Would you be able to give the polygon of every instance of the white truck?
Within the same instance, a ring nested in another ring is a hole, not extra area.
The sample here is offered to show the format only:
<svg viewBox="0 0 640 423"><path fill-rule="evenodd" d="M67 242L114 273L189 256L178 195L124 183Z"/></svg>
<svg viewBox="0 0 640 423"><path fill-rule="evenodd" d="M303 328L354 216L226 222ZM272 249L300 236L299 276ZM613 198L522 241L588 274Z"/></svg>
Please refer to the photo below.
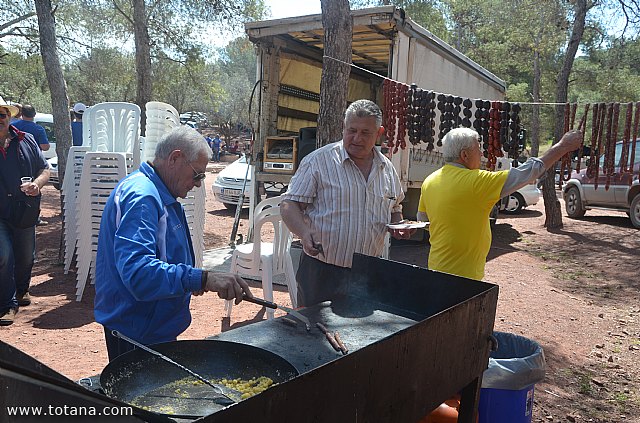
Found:
<svg viewBox="0 0 640 423"><path fill-rule="evenodd" d="M353 10L352 63L357 66L351 69L348 98L349 102L362 98L370 99L383 106L383 81L385 77L408 84L414 84L423 89L472 99L503 100L506 83L405 16L404 10L392 6ZM263 183L288 183L292 174L268 172L262 171L266 137L280 135L299 135L301 128L316 127L319 108L319 95L323 56L323 32L321 14L275 20L245 23L245 31L257 48L257 79L260 83L259 126L253 152L255 175L252 179L254 186ZM431 151L427 151L427 143L412 144L406 141L407 148L388 154L397 170L407 195L403 206L405 218L415 219L420 192L420 186L427 175L443 165L442 156L437 146ZM297 148L297 162L311 150L301 135Z"/></svg>

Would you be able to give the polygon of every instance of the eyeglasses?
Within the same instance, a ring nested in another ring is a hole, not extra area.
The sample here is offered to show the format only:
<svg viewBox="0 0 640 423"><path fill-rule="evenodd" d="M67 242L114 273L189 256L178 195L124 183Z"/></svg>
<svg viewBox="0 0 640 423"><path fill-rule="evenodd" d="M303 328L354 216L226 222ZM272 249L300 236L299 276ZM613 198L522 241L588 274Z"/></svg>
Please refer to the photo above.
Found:
<svg viewBox="0 0 640 423"><path fill-rule="evenodd" d="M10 114L2 113L0 113L0 119L4 119L8 117L9 115L10 117Z"/></svg>
<svg viewBox="0 0 640 423"><path fill-rule="evenodd" d="M204 180L206 177L206 173L202 172L198 172L191 164L188 160L187 162L192 169L194 174L193 175L193 180L197 182L200 181Z"/></svg>

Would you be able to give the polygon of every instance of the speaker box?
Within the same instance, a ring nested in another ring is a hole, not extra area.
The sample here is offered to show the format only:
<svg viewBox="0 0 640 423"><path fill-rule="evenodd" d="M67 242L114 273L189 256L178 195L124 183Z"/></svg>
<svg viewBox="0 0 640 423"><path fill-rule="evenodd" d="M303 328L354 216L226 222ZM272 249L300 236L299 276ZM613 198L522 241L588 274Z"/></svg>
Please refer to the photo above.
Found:
<svg viewBox="0 0 640 423"><path fill-rule="evenodd" d="M297 159L297 168L301 160L307 155L316 149L316 145L317 127L305 127L300 129L299 134L298 150Z"/></svg>

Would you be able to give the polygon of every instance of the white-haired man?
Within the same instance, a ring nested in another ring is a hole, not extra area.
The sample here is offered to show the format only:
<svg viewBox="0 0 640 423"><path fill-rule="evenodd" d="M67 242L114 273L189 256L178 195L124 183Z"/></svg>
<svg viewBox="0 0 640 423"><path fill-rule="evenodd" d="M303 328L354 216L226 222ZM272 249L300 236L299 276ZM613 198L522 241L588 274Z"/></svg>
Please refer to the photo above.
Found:
<svg viewBox="0 0 640 423"><path fill-rule="evenodd" d="M296 275L298 290L298 306L308 306L331 298L349 274L354 252L372 256L380 256L383 250L387 224L401 220L403 193L398 176L391 162L375 148L376 141L385 129L381 126L382 112L376 104L368 100L357 100L348 107L345 114L342 140L325 146L306 156L291 181L281 206L283 220L292 232L300 236L304 252ZM408 238L414 231L390 230L392 236L399 238Z"/></svg>
<svg viewBox="0 0 640 423"><path fill-rule="evenodd" d="M251 296L247 283L235 274L210 273L194 267L195 258L184 211L177 198L184 198L194 186L200 186L206 175L205 171L211 151L196 130L185 126L174 129L158 142L153 163L142 163L139 169L123 180L111 194L103 212L100 228L96 264L96 292L94 309L96 321L104 326L108 352L110 360L134 348L111 334L113 329L143 344L172 341L191 324L189 307L191 293L200 294L206 291L215 291L223 299L236 299L236 304L242 300L244 294Z"/></svg>
<svg viewBox="0 0 640 423"><path fill-rule="evenodd" d="M485 265L491 242L491 231L489 221L489 214L494 204L501 198L534 181L565 154L580 147L581 133L577 131L569 131L540 158L530 158L521 166L508 170L495 172L480 170L482 154L477 131L467 128L457 128L449 132L443 139L443 152L445 166L428 176L422 184L418 210L418 220L430 221L430 249L428 263L429 269L453 274L476 280L483 279Z"/></svg>

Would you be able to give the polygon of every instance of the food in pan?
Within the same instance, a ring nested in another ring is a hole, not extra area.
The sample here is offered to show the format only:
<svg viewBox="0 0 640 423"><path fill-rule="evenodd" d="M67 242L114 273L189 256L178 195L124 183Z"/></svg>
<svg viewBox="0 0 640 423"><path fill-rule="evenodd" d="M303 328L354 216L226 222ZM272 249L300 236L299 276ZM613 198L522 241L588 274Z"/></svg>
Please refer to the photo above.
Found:
<svg viewBox="0 0 640 423"><path fill-rule="evenodd" d="M177 401L177 404L191 400L206 400L208 397L209 389L203 382L192 377L187 377L170 383L159 388L153 391L158 395L151 395L152 397L160 395L168 400ZM229 388L240 392L241 396L238 398L231 398L237 401L248 398L264 391L274 384L273 379L263 376L246 379L237 378L233 379L221 378L223 379L210 379L211 383L223 385ZM132 404L141 408L166 414L175 414L173 407L169 404L158 407L154 405L152 406L146 403L149 394L133 399Z"/></svg>

